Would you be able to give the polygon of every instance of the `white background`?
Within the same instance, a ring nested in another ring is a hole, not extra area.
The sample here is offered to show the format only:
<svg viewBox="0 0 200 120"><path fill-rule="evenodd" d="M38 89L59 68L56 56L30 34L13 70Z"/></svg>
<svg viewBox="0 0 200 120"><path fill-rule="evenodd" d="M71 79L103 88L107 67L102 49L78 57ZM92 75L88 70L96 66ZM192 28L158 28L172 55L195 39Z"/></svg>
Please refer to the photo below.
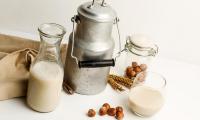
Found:
<svg viewBox="0 0 200 120"><path fill-rule="evenodd" d="M155 116L149 119L143 119L133 115L129 110L125 108L125 119L128 120L134 119L141 120L195 120L199 120L200 97L199 90L199 78L200 70L199 72L200 59L200 41L199 29L200 27L200 0L105 0L108 2L115 8L120 18L120 27L123 40L125 40L126 35L134 33L144 33L148 35L157 42L160 48L160 56L165 58L174 59L174 60L157 59L156 65L154 66L156 71L162 73L167 79L168 94L167 97L165 107ZM55 22L65 26L68 31L66 37L68 36L71 31L72 27L70 20L73 15L76 14L76 10L79 5L88 0L0 0L0 33L6 33L8 32L12 34L21 35L19 32L27 33L26 36L37 38L38 35L37 28L41 23L48 22ZM127 104L123 100L127 99L126 95L124 96L111 91L113 89L105 89L107 90L96 96L83 96L76 94L72 96L69 96L64 93L61 101L56 111L48 114L38 114L25 106L25 99L14 99L0 102L0 120L11 120L15 119L26 120L28 119L33 120L48 120L67 119L72 118L75 120L84 120L89 118L83 113L92 107L98 108L104 102L114 103L112 105L122 105L126 108ZM105 119L100 117L96 117L96 120ZM176 62L180 60L182 62ZM190 62L188 64L184 62Z"/></svg>
<svg viewBox="0 0 200 120"><path fill-rule="evenodd" d="M199 36L200 28L200 0L105 0L110 3L117 12L120 19L120 24L121 32L123 40L125 40L126 35L134 33L144 33L148 35L157 42L160 48L160 56L188 62L195 64L200 64L200 41L200 34ZM72 25L70 21L71 18L76 12L77 7L82 3L89 0L0 0L0 32L7 31L17 31L29 33L37 35L37 28L41 23L48 22L55 22L61 24L65 26L67 30L67 37L71 31Z"/></svg>

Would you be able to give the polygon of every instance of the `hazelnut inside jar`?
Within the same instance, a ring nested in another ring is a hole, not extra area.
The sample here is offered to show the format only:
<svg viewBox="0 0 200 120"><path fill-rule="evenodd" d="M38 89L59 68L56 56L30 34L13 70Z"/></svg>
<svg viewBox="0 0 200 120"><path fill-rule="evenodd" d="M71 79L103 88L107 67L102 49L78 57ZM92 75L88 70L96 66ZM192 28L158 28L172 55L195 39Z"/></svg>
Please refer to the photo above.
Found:
<svg viewBox="0 0 200 120"><path fill-rule="evenodd" d="M136 73L136 74L145 70L147 69L145 68L150 68L150 66L158 53L158 47L150 38L145 35L141 34L133 34L135 35L128 36L126 40L125 46L126 47L122 50L121 55L118 59L116 63L116 69L120 69L120 71L122 74L124 70L125 73L127 70L126 68L132 66L134 70ZM132 73L130 72L132 68L129 68L129 74L130 74L134 75L135 73L133 71Z"/></svg>

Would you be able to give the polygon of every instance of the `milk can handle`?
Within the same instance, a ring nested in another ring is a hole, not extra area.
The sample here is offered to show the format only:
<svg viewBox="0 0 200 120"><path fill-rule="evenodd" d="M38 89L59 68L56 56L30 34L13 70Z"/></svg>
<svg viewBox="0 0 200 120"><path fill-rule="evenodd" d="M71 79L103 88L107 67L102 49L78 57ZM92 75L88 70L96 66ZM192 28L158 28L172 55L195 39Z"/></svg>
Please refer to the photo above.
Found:
<svg viewBox="0 0 200 120"><path fill-rule="evenodd" d="M115 63L114 59L108 59L106 60L94 60L80 61L78 63L79 68L89 68L104 67L111 66L115 66Z"/></svg>
<svg viewBox="0 0 200 120"><path fill-rule="evenodd" d="M90 4L89 8L92 8L95 2L95 0L93 0L91 6ZM101 6L104 6L105 4L105 0L102 0Z"/></svg>
<svg viewBox="0 0 200 120"><path fill-rule="evenodd" d="M74 60L75 58L76 63L78 64L79 68L91 68L102 67L115 66L115 64L116 58L120 56L121 50L121 42L119 29L118 24L119 20L117 17L115 23L117 24L117 28L119 36L119 50L118 54L115 58L115 59L98 60L93 60L79 61L78 58L73 55L74 48L74 44L75 30L75 24L77 17L78 16L73 16L75 17L72 17L73 26L72 37L72 43L71 56Z"/></svg>

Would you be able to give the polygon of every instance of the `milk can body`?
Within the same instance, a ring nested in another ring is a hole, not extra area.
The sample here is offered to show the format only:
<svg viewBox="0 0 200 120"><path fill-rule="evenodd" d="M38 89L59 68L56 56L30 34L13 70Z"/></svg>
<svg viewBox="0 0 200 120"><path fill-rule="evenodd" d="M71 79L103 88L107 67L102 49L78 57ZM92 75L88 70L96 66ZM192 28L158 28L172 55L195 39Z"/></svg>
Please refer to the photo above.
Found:
<svg viewBox="0 0 200 120"><path fill-rule="evenodd" d="M104 6L102 9L97 7L101 7L99 3L94 4L93 8L88 8L88 6L92 3L86 3L82 5L81 5L78 10L78 15L76 19L77 26L73 36L73 31L70 36L66 60L65 69L64 81L68 83L77 93L89 95L92 94L96 94L100 92L105 89L107 82L107 77L109 73L110 67L110 66L99 67L98 65L95 67L90 68L92 67L81 68L77 65L77 61L72 57L72 55L76 57L79 61L98 61L112 59L112 57L114 46L114 41L111 35L115 17L114 11L110 17L110 13L107 13L107 11L104 11ZM106 17L101 19L101 15L109 15ZM88 11L90 12L94 12L94 14L93 15L89 14L88 16ZM73 40L74 38L74 45L72 44ZM99 11L103 10L103 12L98 13L100 12Z"/></svg>

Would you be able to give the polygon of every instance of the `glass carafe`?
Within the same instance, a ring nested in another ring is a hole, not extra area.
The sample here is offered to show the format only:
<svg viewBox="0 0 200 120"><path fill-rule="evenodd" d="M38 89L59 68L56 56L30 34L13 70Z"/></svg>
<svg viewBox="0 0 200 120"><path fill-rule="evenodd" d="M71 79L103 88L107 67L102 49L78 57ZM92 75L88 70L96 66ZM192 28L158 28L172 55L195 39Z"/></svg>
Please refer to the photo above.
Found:
<svg viewBox="0 0 200 120"><path fill-rule="evenodd" d="M40 36L41 41L40 48L38 55L31 66L30 71L30 77L28 85L27 102L30 107L34 110L38 111L39 112L49 112L54 110L58 104L61 92L64 73L60 55L60 45L63 37L65 33L65 28L60 25L53 23L46 23L41 25L38 29Z"/></svg>

